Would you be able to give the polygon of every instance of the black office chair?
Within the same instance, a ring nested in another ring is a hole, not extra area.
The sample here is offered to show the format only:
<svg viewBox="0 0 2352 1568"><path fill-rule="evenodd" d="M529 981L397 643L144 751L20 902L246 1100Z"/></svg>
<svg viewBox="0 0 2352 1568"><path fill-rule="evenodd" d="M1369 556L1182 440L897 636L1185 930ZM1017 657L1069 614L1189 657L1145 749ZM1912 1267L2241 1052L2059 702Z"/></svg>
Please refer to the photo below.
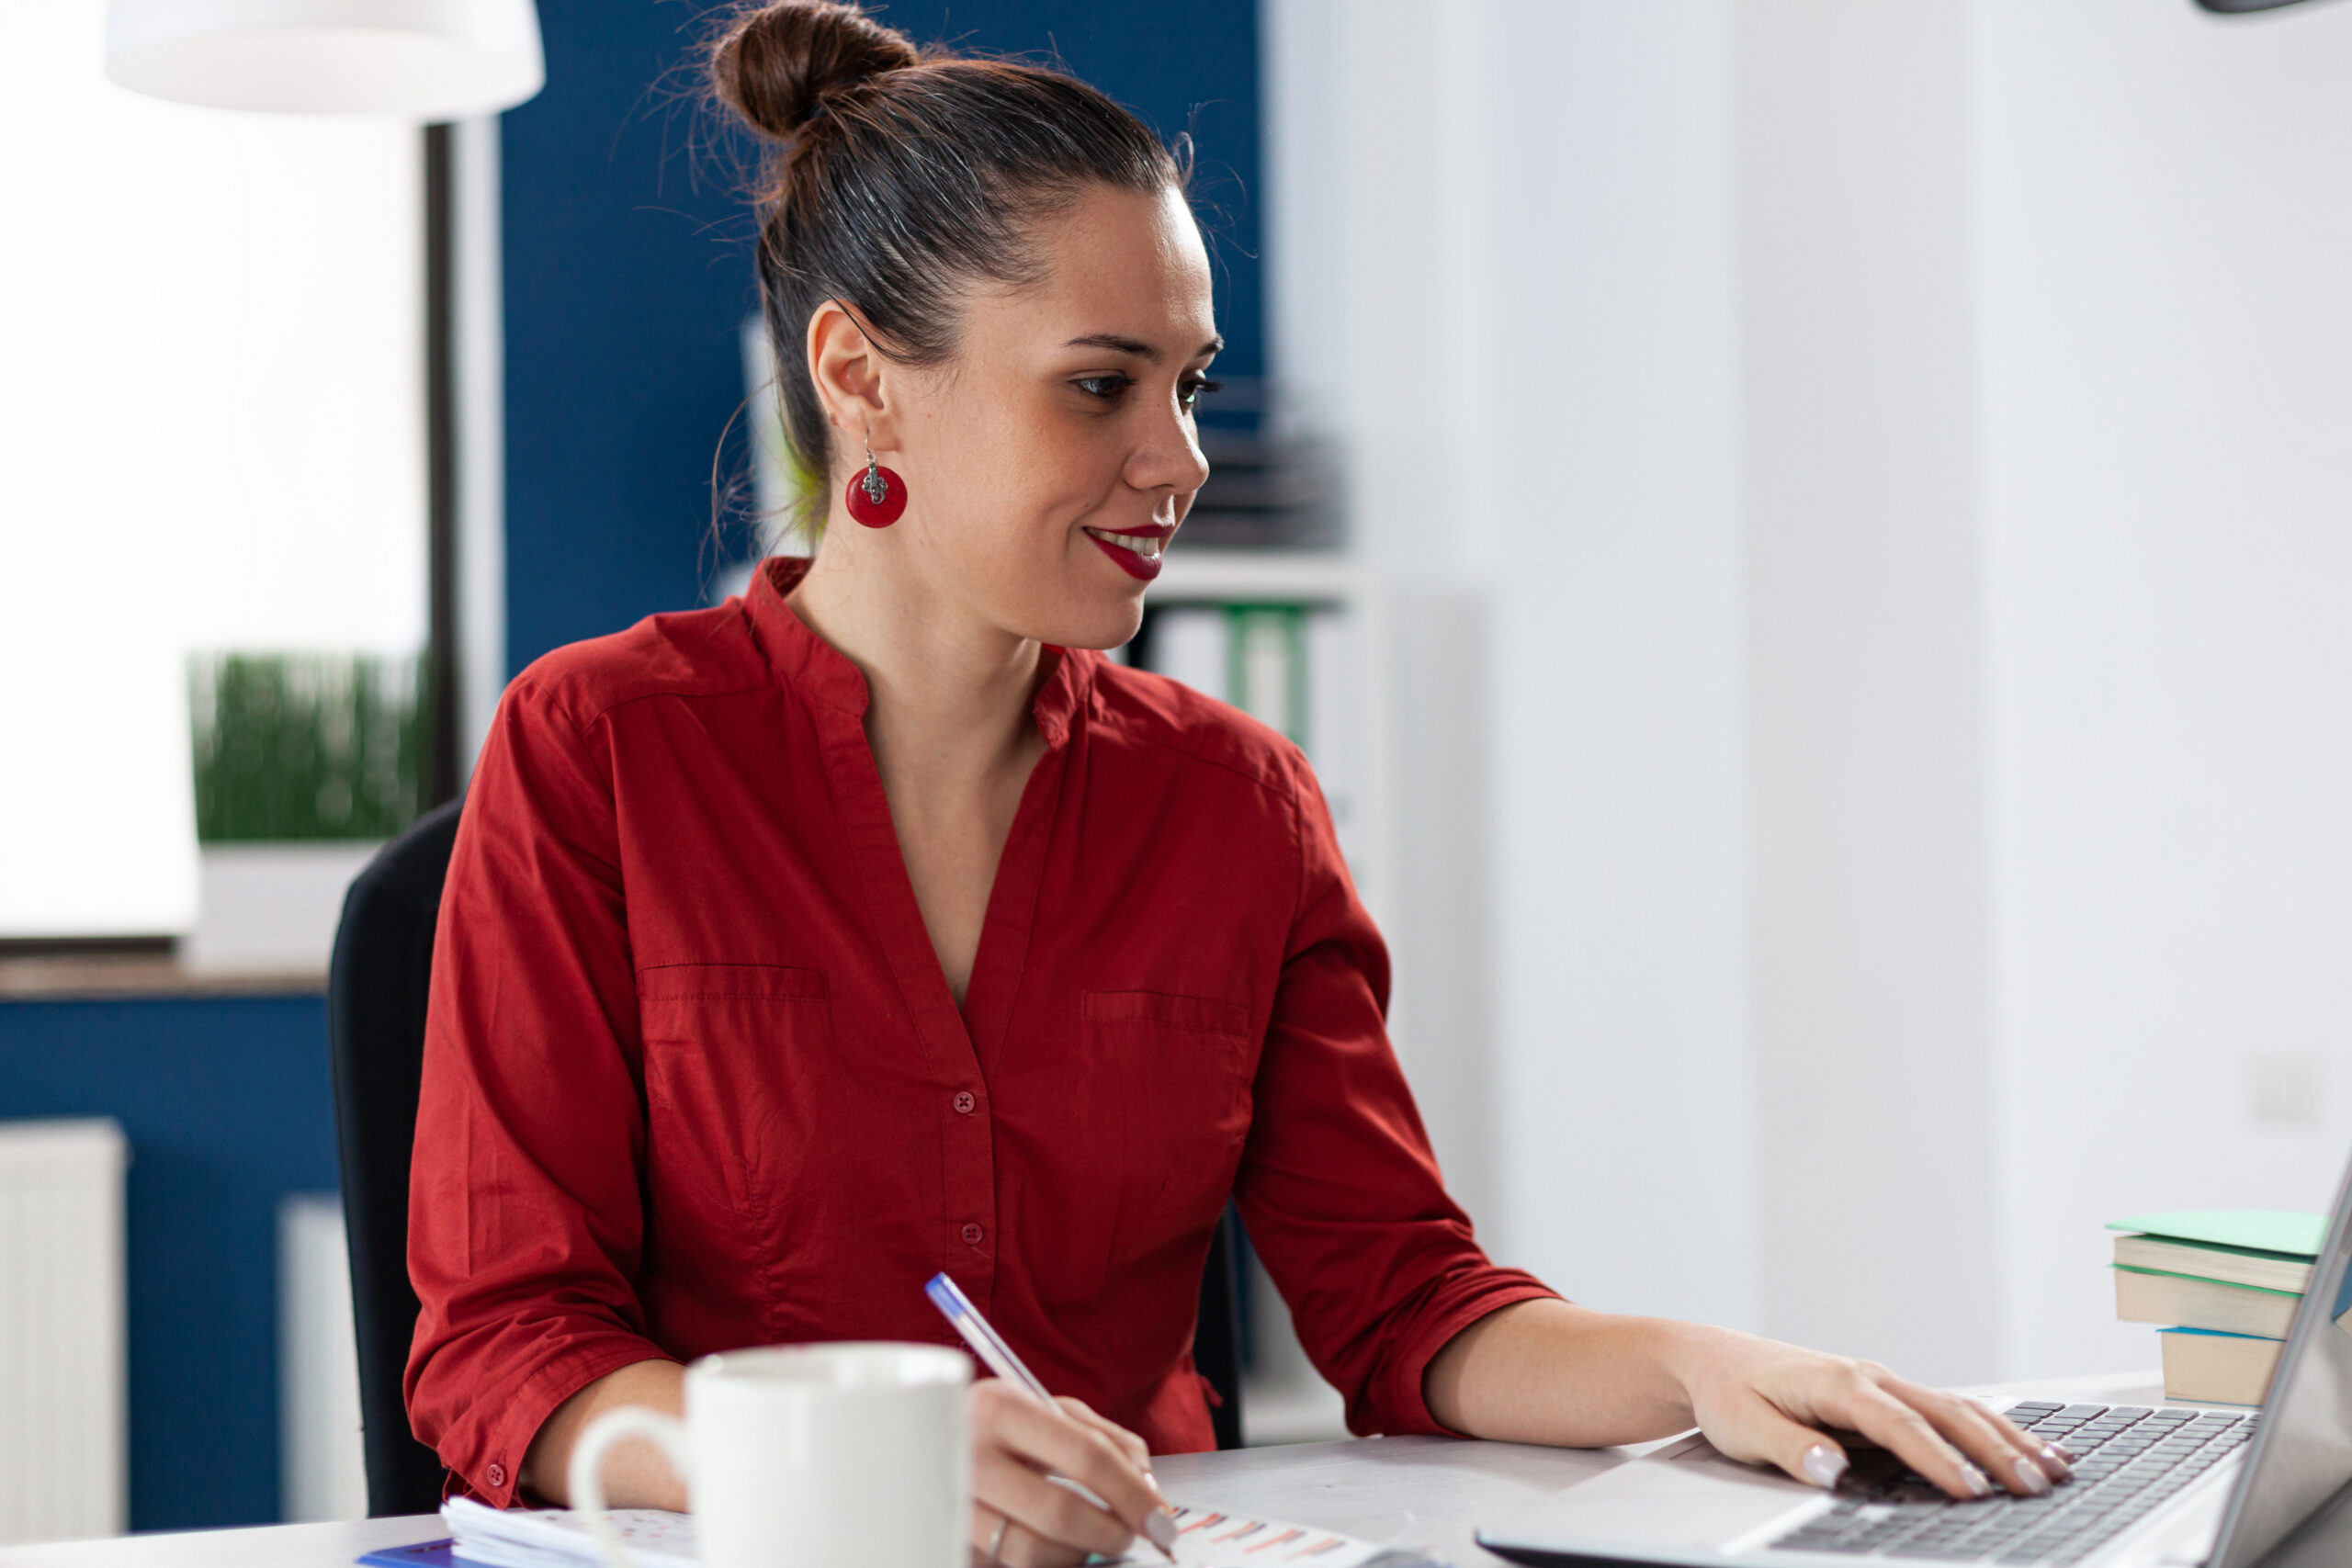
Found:
<svg viewBox="0 0 2352 1568"><path fill-rule="evenodd" d="M414 1438L404 1408L403 1372L420 1307L406 1269L409 1173L420 1091L428 985L438 906L461 807L455 801L428 813L368 863L347 894L331 962L327 996L330 1048L356 1337L364 1450L371 1517L430 1513L440 1506L444 1470L436 1453Z"/></svg>
<svg viewBox="0 0 2352 1568"><path fill-rule="evenodd" d="M444 1473L436 1454L413 1437L403 1403L403 1372L420 1307L406 1269L408 1189L423 1059L426 1002L436 916L460 809L456 802L430 812L377 855L348 890L327 982L329 1034L356 1334L365 1455L371 1517L429 1513L440 1506ZM1221 1400L1210 1411L1219 1449L1240 1447L1239 1351L1236 1269L1238 1223L1229 1209L1216 1234L1204 1275L1193 1352L1196 1365Z"/></svg>

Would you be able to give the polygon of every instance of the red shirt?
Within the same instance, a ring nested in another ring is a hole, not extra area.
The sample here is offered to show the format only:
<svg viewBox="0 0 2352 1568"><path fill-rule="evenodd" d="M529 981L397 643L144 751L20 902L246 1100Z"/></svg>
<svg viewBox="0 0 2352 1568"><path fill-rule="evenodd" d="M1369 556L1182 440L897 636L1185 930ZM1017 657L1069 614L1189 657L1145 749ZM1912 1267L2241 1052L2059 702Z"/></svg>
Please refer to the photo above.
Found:
<svg viewBox="0 0 2352 1568"><path fill-rule="evenodd" d="M1040 1376L1170 1452L1215 1446L1190 1347L1204 1253L1229 1193L1355 1431L1438 1432L1419 1390L1425 1363L1464 1325L1544 1286L1488 1262L1446 1192L1385 1033L1386 953L1353 892L1311 770L1295 746L1228 707L1088 651L1054 652L1033 712L1046 743L1002 852L965 1002L957 1008L922 925L862 722L868 691L857 669L806 628L786 602L802 565L772 561L743 598L556 651L513 682L474 776L441 908L413 1180L410 1269L423 1305L406 1379L413 1427L473 1492L503 1506L542 1420L576 1389L628 1363L760 1344L864 1337L956 1343L922 1284L949 1271Z"/></svg>

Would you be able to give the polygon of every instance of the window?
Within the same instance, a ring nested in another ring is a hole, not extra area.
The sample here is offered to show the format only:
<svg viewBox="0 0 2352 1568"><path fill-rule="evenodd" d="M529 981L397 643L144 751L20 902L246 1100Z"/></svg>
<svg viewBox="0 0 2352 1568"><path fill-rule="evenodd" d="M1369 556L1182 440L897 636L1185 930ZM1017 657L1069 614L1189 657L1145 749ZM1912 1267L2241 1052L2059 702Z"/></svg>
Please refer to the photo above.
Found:
<svg viewBox="0 0 2352 1568"><path fill-rule="evenodd" d="M413 659L426 641L421 143L414 127L390 121L240 114L155 102L112 86L101 74L106 0L43 0L0 8L0 938L184 933L197 916L198 863L188 699L191 662L227 652Z"/></svg>

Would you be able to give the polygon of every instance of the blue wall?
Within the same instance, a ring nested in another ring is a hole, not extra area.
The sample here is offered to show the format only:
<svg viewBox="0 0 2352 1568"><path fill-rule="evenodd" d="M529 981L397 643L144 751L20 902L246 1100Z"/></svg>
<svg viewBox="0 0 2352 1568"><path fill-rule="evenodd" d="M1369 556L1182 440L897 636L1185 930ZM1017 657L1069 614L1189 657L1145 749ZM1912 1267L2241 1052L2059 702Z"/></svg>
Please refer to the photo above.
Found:
<svg viewBox="0 0 2352 1568"><path fill-rule="evenodd" d="M513 670L556 645L618 629L652 612L697 604L716 560L708 546L711 470L720 434L743 395L737 326L755 304L749 259L752 229L738 174L696 150L699 81L691 69L695 8L642 0L541 0L549 82L541 96L505 116L503 147L508 446L508 650ZM1057 50L1067 65L1170 135L1189 130L1198 145L1196 191L1214 233L1226 373L1256 376L1263 364L1255 195L1259 160L1257 13L1254 0L1199 0L1184 6L1080 0L899 0L881 14L921 41L947 40L961 49L1041 54Z"/></svg>
<svg viewBox="0 0 2352 1568"><path fill-rule="evenodd" d="M284 1194L338 1186L323 1004L318 997L0 1003L0 1118L109 1115L122 1123L132 1151L127 1201L130 1509L133 1529L179 1529L266 1522L278 1517L276 1348L276 1207Z"/></svg>

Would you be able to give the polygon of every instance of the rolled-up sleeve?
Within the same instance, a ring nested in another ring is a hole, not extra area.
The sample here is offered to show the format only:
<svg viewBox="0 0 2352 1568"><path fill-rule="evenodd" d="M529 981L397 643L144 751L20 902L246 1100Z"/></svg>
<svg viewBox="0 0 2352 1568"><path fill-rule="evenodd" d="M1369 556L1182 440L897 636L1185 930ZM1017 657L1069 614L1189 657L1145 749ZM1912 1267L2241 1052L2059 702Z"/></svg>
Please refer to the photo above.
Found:
<svg viewBox="0 0 2352 1568"><path fill-rule="evenodd" d="M598 716L575 711L560 687L525 673L506 694L470 787L445 890L435 946L411 1189L410 1272L423 1306L405 1376L411 1424L469 1490L501 1506L513 1501L524 1454L547 1416L579 1388L620 1366L666 1355L649 1337L635 1282L644 1243L642 1050L618 861L613 791Z"/></svg>
<svg viewBox="0 0 2352 1568"><path fill-rule="evenodd" d="M1446 1193L1430 1142L1385 1030L1389 967L1385 946L1351 885L1323 798L1304 761L1295 762L1294 794L1300 872L1298 902L1255 1082L1253 1121L1235 1192L1250 1237L1292 1311L1304 1348L1320 1373L1346 1396L1349 1428L1359 1434L1445 1433L1423 1400L1422 1376L1430 1359L1460 1330L1503 1305L1555 1293L1529 1273L1494 1265L1477 1245L1468 1218Z"/></svg>

